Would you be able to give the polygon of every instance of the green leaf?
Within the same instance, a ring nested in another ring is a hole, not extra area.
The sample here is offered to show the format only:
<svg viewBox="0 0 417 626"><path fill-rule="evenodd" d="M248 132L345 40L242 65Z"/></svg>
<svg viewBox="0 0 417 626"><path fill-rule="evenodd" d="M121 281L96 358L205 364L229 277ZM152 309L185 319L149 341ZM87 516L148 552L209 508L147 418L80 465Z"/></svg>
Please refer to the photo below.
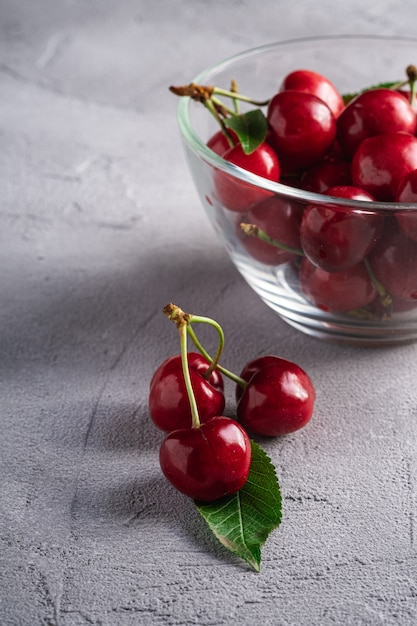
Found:
<svg viewBox="0 0 417 626"><path fill-rule="evenodd" d="M252 452L251 468L247 482L239 492L208 504L195 503L197 508L218 540L230 551L248 562L256 571L260 571L261 555L261 548L268 536L281 523L281 498L280 489L274 466L271 460L259 445L251 440Z"/></svg>
<svg viewBox="0 0 417 626"><path fill-rule="evenodd" d="M253 109L245 113L237 115L234 115L224 120L226 127L232 129L236 134L242 145L243 151L247 154L252 153L265 139L267 131L267 121L265 116L261 109Z"/></svg>
<svg viewBox="0 0 417 626"><path fill-rule="evenodd" d="M345 94L342 97L345 105L347 104L356 97L361 94L365 92L370 90L382 88L393 89L397 87L402 84L398 81L394 81L396 82L391 82L381 83L365 88L355 93Z"/></svg>

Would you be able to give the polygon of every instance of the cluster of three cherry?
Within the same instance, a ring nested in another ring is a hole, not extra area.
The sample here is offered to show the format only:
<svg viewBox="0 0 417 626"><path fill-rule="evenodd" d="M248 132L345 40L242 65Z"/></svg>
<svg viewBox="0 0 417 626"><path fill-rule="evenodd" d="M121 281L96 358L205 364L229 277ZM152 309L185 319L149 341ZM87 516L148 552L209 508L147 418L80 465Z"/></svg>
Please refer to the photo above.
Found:
<svg viewBox="0 0 417 626"><path fill-rule="evenodd" d="M270 436L282 436L298 430L307 424L313 414L315 391L312 381L305 371L295 363L274 355L261 356L247 363L238 376L221 366L219 360L224 344L223 330L217 322L209 318L187 314L175 305L169 304L163 309L167 316L175 322L180 333L181 353L165 360L156 370L151 380L149 398L150 415L155 425L166 434L161 444L159 458L162 471L167 479L177 490L198 501L212 501L239 491L245 484L249 474L251 462L251 450L250 435ZM219 335L219 345L215 358L211 358L198 340L192 325L197 322L208 323L215 327ZM236 384L236 419L223 415L225 407L224 374ZM200 352L189 352L187 348L187 336L191 336Z"/></svg>

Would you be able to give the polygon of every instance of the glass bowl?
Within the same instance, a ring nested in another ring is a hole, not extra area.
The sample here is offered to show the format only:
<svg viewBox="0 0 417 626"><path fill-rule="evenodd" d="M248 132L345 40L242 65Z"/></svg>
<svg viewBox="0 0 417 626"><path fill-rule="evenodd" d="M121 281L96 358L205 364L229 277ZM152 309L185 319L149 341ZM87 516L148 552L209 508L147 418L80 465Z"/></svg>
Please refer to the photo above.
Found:
<svg viewBox="0 0 417 626"><path fill-rule="evenodd" d="M285 321L301 331L317 338L364 345L394 344L415 341L417 337L417 241L404 236L400 238L400 249L395 250L395 243L387 244L383 253L386 263L376 261L378 273L373 265L372 251L351 270L329 272L308 262L304 254L283 254L278 260L269 254L271 243L259 242L258 237L242 235L241 223L247 221L246 210L241 213L227 206L219 192L219 177L226 178L246 190L249 203L267 202L275 206L276 214L274 241L278 241L294 214L301 215L307 207L322 205L367 219L369 215L383 222L383 233L398 230L398 211L417 221L417 204L348 200L311 192L283 182L276 183L251 173L225 160L207 147L207 142L219 128L215 119L202 104L187 97L179 99L178 119L188 165L203 207L214 229L236 267L250 287ZM404 79L406 67L417 60L417 39L370 36L331 36L278 42L246 51L200 73L192 82L229 89L232 79L237 82L239 92L260 100L268 100L276 93L284 76L295 69L308 69L321 73L334 83L341 94L355 93L367 86ZM365 299L359 293L372 289Z"/></svg>

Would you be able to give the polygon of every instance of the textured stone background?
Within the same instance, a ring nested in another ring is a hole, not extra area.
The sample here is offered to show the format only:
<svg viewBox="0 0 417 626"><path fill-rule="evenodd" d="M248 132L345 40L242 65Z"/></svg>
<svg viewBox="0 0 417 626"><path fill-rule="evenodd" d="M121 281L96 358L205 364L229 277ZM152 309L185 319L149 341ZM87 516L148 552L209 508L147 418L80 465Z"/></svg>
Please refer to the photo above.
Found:
<svg viewBox="0 0 417 626"><path fill-rule="evenodd" d="M325 344L306 337L284 324L249 290L230 263L201 210L185 164L175 118L177 102L167 91L168 84L187 82L204 67L248 47L300 36L345 33L416 34L413 2L372 1L180 0L0 0L0 465L0 622L2 626L158 625L165 624L309 626L316 625L415 625L417 621L416 486L417 421L416 346L371 350ZM248 359L266 352L281 353L309 370L318 392L315 416L305 431L265 445L278 470L283 492L284 522L265 544L261 574L255 574L215 542L191 503L173 491L161 477L156 456L161 435L148 423L147 398L150 375L164 358L178 351L177 335L160 310L171 299L189 311L212 316L225 327L227 363L235 371Z"/></svg>

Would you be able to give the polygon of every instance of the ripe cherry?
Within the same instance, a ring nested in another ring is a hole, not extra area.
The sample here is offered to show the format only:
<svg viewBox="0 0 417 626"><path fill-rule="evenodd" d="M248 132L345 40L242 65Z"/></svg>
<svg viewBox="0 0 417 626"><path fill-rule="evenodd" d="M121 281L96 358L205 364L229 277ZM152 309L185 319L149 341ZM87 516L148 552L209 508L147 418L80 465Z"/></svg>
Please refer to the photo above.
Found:
<svg viewBox="0 0 417 626"><path fill-rule="evenodd" d="M224 131L221 129L211 136L207 143L207 146L218 155L221 156L232 147L232 145L226 135ZM230 134L231 138L234 143L238 142L237 136L232 129L229 129L228 132Z"/></svg>
<svg viewBox="0 0 417 626"><path fill-rule="evenodd" d="M296 254L291 249L300 249L300 241L299 232L303 207L295 201L273 196L255 205L238 220L237 227L238 236L246 249L253 258L267 265L277 265L296 259ZM261 229L272 239L280 243L283 247L264 241L258 237L245 234L240 225L242 223L253 224Z"/></svg>
<svg viewBox="0 0 417 626"><path fill-rule="evenodd" d="M300 281L300 286L307 299L320 309L327 312L347 312L367 306L377 297L377 291L371 280L363 262L343 272L329 272L312 264L308 259L304 259L301 264L299 277Z"/></svg>
<svg viewBox="0 0 417 626"><path fill-rule="evenodd" d="M180 355L176 355L163 362L154 373L150 383L149 404L151 418L157 427L167 432L180 428L187 428L191 426L192 420L189 400L185 384ZM214 416L223 413L225 402L223 390L223 380L221 375L216 369L211 373L208 380L204 377L209 367L207 360L198 353L189 352L188 359L192 386L199 407L200 421L205 422Z"/></svg>
<svg viewBox="0 0 417 626"><path fill-rule="evenodd" d="M417 301L417 242L407 237L394 219L390 220L386 218L386 227L380 241L372 251L369 258L371 266L376 277L384 287L391 295L399 298L404 301L413 302Z"/></svg>
<svg viewBox="0 0 417 626"><path fill-rule="evenodd" d="M323 75L314 71L304 69L300 69L292 72L285 77L280 87L280 91L289 90L294 90L312 94L324 101L336 117L339 115L344 108L344 102L341 95L333 83Z"/></svg>
<svg viewBox="0 0 417 626"><path fill-rule="evenodd" d="M178 491L195 500L207 502L216 500L224 496L232 494L240 490L246 482L249 473L251 461L251 447L250 440L246 432L235 420L222 416L215 416L197 428L189 428L173 431L166 436L161 445L159 458L162 471L166 478Z"/></svg>
<svg viewBox="0 0 417 626"><path fill-rule="evenodd" d="M263 355L265 356L258 357L248 362L244 367L240 374L240 378L247 382L251 379L254 374L261 369L270 365L272 365L281 360L280 357L273 355ZM241 384L237 384L235 390L235 394L237 402L242 395L245 388Z"/></svg>
<svg viewBox="0 0 417 626"><path fill-rule="evenodd" d="M339 157L328 157L304 171L301 177L301 182L300 186L305 190L320 193L326 192L330 187L351 185L350 162Z"/></svg>
<svg viewBox="0 0 417 626"><path fill-rule="evenodd" d="M400 183L408 173L417 168L417 137L401 132L394 132L374 136L366 139L360 144L354 155L351 168L353 184L367 191L379 201L393 201Z"/></svg>
<svg viewBox="0 0 417 626"><path fill-rule="evenodd" d="M328 272L344 271L356 265L364 259L378 240L382 231L383 219L381 215L367 211L362 212L348 207L336 207L330 203L326 204L309 205L305 210L302 219L300 233L301 245L307 258L315 265L320 267ZM326 195L355 200L372 201L373 197L361 189L351 186L338 186L327 189Z"/></svg>
<svg viewBox="0 0 417 626"><path fill-rule="evenodd" d="M351 157L361 142L368 137L393 132L402 131L414 135L417 126L416 115L409 103L401 94L394 90L383 88L378 88L363 92L351 101L345 108L337 120L337 136L338 142L346 156Z"/></svg>
<svg viewBox="0 0 417 626"><path fill-rule="evenodd" d="M291 90L278 92L270 101L268 106L267 115L270 130L268 140L276 150L283 171L291 172L306 168L321 160L331 150L336 134L336 120L330 109L323 101L312 94Z"/></svg>
<svg viewBox="0 0 417 626"><path fill-rule="evenodd" d="M244 428L256 434L264 436L279 436L294 432L305 426L312 416L315 399L315 391L311 380L304 370L294 363L279 357L268 355L257 359L246 366L242 373L242 377L249 382L240 397L237 407L237 416Z"/></svg>
<svg viewBox="0 0 417 626"><path fill-rule="evenodd" d="M214 183L217 197L225 208L233 211L242 212L246 210L253 204L262 200L272 193L255 185L241 180L217 169L214 175ZM246 170L249 172L275 182L279 182L280 172L280 165L276 154L272 147L266 143L262 143L256 150L249 154L245 154L240 143L227 150L222 156L225 160Z"/></svg>
<svg viewBox="0 0 417 626"><path fill-rule="evenodd" d="M395 201L401 203L417 203L417 169L407 174L401 182L397 190ZM417 241L417 210L403 210L396 213L396 217L404 233L410 238Z"/></svg>

